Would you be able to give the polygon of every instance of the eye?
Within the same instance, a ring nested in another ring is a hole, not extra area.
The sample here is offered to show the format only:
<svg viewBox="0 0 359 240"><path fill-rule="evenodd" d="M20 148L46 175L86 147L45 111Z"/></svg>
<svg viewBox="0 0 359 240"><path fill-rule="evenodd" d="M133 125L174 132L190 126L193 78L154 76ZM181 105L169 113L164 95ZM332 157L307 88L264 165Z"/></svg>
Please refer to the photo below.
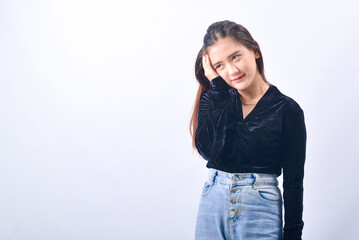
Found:
<svg viewBox="0 0 359 240"><path fill-rule="evenodd" d="M235 60L239 58L241 56L238 55L236 55L232 57L232 60Z"/></svg>
<svg viewBox="0 0 359 240"><path fill-rule="evenodd" d="M223 64L218 64L215 68L217 69L221 67L222 65Z"/></svg>

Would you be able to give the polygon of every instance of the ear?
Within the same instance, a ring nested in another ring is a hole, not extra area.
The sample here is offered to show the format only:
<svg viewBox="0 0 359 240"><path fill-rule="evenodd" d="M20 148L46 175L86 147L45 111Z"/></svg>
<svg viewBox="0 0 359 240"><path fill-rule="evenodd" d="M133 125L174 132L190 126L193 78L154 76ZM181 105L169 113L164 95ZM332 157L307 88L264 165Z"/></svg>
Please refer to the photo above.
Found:
<svg viewBox="0 0 359 240"><path fill-rule="evenodd" d="M256 51L255 52L255 57L256 59L260 58L260 54Z"/></svg>

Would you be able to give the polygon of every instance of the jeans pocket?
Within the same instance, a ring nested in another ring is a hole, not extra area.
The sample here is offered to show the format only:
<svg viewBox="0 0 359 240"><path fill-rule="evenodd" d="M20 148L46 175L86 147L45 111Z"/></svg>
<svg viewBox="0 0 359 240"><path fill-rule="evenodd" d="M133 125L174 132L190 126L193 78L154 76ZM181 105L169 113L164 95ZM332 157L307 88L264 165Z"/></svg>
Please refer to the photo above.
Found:
<svg viewBox="0 0 359 240"><path fill-rule="evenodd" d="M278 204L280 203L282 199L281 192L278 186L268 185L259 185L255 191L259 199L265 202L273 204Z"/></svg>
<svg viewBox="0 0 359 240"><path fill-rule="evenodd" d="M204 186L203 186L201 195L203 196L207 194L208 194L209 191L212 185L209 184L207 180L204 184Z"/></svg>

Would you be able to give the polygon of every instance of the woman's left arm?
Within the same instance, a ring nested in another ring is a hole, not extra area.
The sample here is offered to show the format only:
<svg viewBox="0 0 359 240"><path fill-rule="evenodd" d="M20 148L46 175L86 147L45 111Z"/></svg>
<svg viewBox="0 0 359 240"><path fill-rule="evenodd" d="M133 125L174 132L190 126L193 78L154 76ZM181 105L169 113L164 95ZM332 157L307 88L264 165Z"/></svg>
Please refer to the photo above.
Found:
<svg viewBox="0 0 359 240"><path fill-rule="evenodd" d="M289 110L288 110L284 119L284 139L283 162L283 188L284 192L283 194L285 214L284 236L284 240L300 240L304 223L302 219L303 205L303 190L304 168L306 153L306 143L307 137L304 113L298 104L291 104Z"/></svg>

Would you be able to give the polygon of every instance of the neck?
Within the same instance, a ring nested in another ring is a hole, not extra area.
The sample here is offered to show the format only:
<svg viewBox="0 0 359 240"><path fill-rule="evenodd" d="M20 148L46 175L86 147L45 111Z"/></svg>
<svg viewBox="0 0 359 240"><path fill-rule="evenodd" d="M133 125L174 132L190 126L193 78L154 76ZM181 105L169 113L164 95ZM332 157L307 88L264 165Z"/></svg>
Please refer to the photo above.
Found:
<svg viewBox="0 0 359 240"><path fill-rule="evenodd" d="M241 101L244 103L257 103L259 100L269 88L269 85L266 83L264 81L260 74L257 74L257 75L253 81L250 86L243 90L236 90L239 92Z"/></svg>

